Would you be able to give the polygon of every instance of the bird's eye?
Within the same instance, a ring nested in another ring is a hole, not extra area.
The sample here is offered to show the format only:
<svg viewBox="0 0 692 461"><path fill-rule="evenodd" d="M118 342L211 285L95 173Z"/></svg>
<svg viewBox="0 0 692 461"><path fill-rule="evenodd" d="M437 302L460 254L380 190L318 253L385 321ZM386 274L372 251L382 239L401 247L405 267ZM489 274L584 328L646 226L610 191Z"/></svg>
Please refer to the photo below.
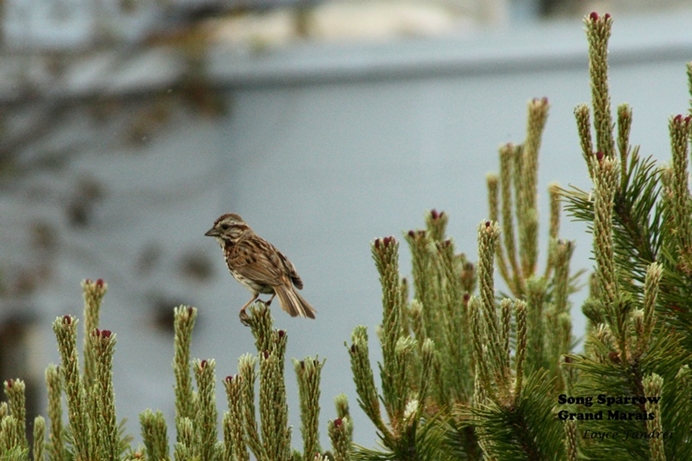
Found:
<svg viewBox="0 0 692 461"><path fill-rule="evenodd" d="M222 230L227 230L231 227L227 224L223 224L220 226Z"/></svg>

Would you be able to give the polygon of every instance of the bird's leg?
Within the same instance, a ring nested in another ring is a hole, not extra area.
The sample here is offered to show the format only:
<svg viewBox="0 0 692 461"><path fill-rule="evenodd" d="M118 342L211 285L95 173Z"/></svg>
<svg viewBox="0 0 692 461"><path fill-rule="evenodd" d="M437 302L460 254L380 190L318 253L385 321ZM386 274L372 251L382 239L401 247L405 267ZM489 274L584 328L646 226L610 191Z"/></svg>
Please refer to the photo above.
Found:
<svg viewBox="0 0 692 461"><path fill-rule="evenodd" d="M241 309L239 315L242 324L246 326L250 326L249 325L248 321L249 317L246 312L246 308L251 304L258 298L259 294L257 292Z"/></svg>
<svg viewBox="0 0 692 461"><path fill-rule="evenodd" d="M269 307L271 303L274 298L275 298L276 294L275 292L271 297L270 299L263 303L268 307L268 305Z"/></svg>

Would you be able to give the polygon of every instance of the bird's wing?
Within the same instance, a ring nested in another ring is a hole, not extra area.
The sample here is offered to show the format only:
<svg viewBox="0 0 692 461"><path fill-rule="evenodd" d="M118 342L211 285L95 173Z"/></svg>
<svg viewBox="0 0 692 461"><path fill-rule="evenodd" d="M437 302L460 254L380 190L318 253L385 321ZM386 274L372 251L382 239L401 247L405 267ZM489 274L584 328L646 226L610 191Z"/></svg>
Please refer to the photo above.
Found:
<svg viewBox="0 0 692 461"><path fill-rule="evenodd" d="M287 257L277 250L278 255L282 262L288 274L296 288L301 289L303 288L303 283L294 266L288 259Z"/></svg>
<svg viewBox="0 0 692 461"><path fill-rule="evenodd" d="M257 283L272 286L276 286L282 284L285 276L284 263L285 258L281 257L279 252L268 242L261 240L242 239L235 244L229 258L229 262L237 272L241 276Z"/></svg>

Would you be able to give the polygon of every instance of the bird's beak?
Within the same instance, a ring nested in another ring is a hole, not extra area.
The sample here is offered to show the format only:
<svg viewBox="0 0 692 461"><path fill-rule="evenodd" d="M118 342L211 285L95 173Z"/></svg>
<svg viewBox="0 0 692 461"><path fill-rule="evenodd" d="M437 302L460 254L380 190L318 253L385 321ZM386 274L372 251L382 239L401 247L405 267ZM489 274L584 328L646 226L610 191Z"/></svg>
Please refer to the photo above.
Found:
<svg viewBox="0 0 692 461"><path fill-rule="evenodd" d="M216 237L220 236L220 235L219 231L215 228L212 228L208 231L203 235L211 237Z"/></svg>

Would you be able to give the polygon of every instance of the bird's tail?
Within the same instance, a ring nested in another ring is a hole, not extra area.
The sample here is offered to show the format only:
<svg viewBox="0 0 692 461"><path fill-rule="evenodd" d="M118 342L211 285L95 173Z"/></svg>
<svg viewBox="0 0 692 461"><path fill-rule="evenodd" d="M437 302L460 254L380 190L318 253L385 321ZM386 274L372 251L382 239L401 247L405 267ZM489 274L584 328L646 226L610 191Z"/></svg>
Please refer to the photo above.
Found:
<svg viewBox="0 0 692 461"><path fill-rule="evenodd" d="M314 319L316 311L302 296L300 296L293 287L288 287L281 285L274 287L274 289L279 299L282 309L288 313L293 317L299 316L302 317L306 317Z"/></svg>

